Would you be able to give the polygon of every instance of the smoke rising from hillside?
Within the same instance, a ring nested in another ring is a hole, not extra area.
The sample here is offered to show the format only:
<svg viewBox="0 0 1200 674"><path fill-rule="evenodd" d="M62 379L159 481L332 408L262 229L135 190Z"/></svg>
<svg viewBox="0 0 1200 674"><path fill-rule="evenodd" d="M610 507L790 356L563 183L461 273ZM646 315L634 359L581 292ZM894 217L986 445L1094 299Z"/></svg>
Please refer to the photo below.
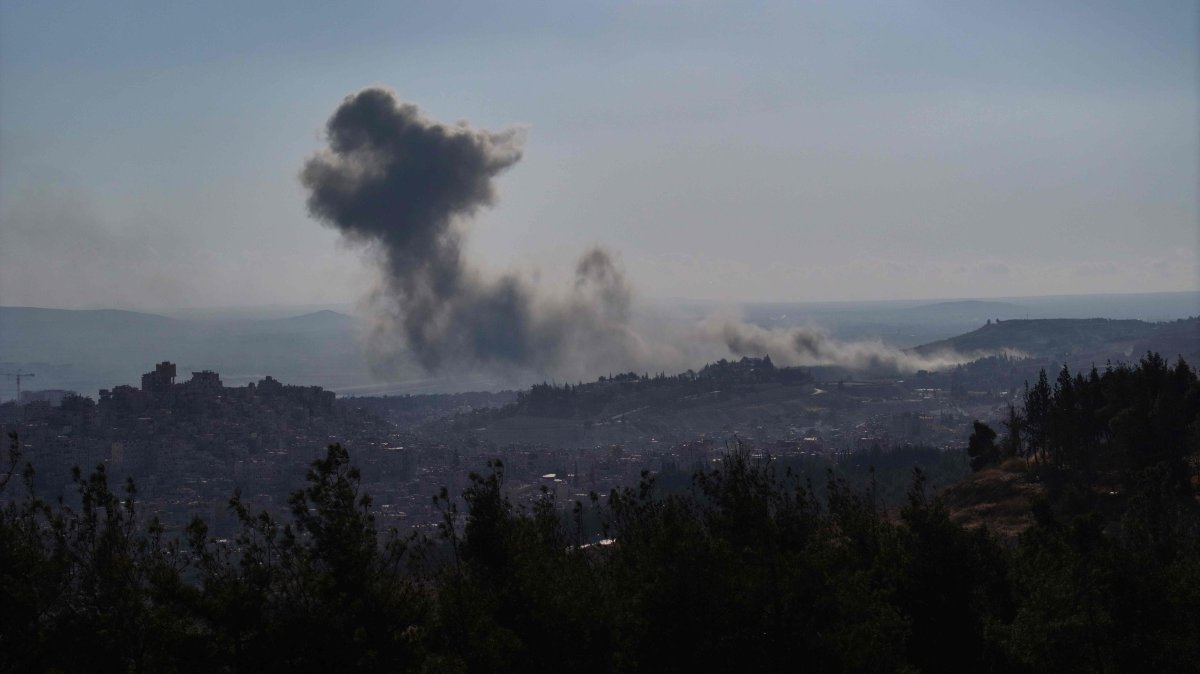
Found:
<svg viewBox="0 0 1200 674"><path fill-rule="evenodd" d="M714 315L704 322L702 331L711 338L722 340L731 353L740 356L770 356L776 365L793 366L838 365L856 370L910 372L924 369L935 370L973 360L953 353L930 356L908 352L886 345L879 341L840 341L819 328L798 326L783 328L766 328L745 322L733 317Z"/></svg>
<svg viewBox="0 0 1200 674"><path fill-rule="evenodd" d="M600 247L586 251L576 264L574 281L568 288L547 291L512 273L489 278L464 258L463 244L469 219L496 200L493 179L521 159L521 134L516 129L496 133L470 128L464 121L450 126L425 117L415 105L398 101L390 91L371 87L345 98L326 125L328 147L308 159L300 174L311 216L342 233L346 240L364 248L381 273L380 285L367 301L376 321L367 343L373 370L384 376L399 369L396 365L410 352L428 372L477 368L532 370L544 374L589 376L616 368L656 368L684 366L687 359L722 354L721 345L736 355L770 355L782 364L839 364L858 368L883 366L905 371L930 366L934 363L876 343L841 343L824 333L807 329L769 330L734 319L713 317L688 334L648 338L630 326L631 287L609 253Z"/></svg>
<svg viewBox="0 0 1200 674"><path fill-rule="evenodd" d="M523 368L551 372L593 364L599 367L632 364L652 355L646 344L629 328L630 287L608 252L595 247L579 258L573 285L558 294L543 292L514 273L488 279L463 257L466 221L496 200L492 179L521 159L521 136L516 129L497 133L469 128L465 123L447 125L426 118L415 105L399 102L390 91L371 87L346 98L326 125L328 148L307 160L300 181L309 191L307 206L313 217L341 232L348 241L365 247L381 270L381 285L369 301L376 320L368 345L374 367L384 374L407 347L427 371L485 366Z"/></svg>

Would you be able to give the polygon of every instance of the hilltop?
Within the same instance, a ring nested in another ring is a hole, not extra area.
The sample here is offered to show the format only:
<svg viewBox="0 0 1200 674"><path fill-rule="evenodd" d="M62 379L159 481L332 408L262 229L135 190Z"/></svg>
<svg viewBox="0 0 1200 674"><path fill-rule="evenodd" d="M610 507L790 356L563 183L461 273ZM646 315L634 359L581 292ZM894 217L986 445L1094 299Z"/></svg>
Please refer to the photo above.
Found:
<svg viewBox="0 0 1200 674"><path fill-rule="evenodd" d="M992 322L966 334L916 347L915 353L1006 353L935 372L869 374L836 367L783 368L774 366L769 358L714 362L698 370L671 375L627 373L605 376L591 382L539 384L516 394L515 401L432 421L442 432L465 433L494 443L523 443L595 447L609 444L684 441L699 436L728 437L734 434L769 441L824 435L849 446L911 442L948 443L968 427L971 418L995 419L1025 383L1036 380L1040 368L1054 374L1066 362L1075 372L1108 362L1132 362L1149 350L1200 362L1200 319L1193 318L1167 323L1101 319L1018 319ZM381 400L374 409L382 415L401 402ZM920 419L910 425L905 414Z"/></svg>
<svg viewBox="0 0 1200 674"><path fill-rule="evenodd" d="M1001 466L994 466L969 474L937 495L947 508L951 521L968 528L985 527L991 532L1005 538L1014 538L1033 524L1032 506L1036 499L1044 497L1045 489L1029 474L1026 462L1015 458Z"/></svg>
<svg viewBox="0 0 1200 674"><path fill-rule="evenodd" d="M735 361L719 360L700 369L673 375L624 373L575 384L542 383L516 393L514 400L441 416L427 414L419 432L437 437L468 439L502 446L519 445L571 448L624 447L648 452L698 440L721 446L735 436L759 443L777 453L848 451L876 447L890 448L908 445L958 446L973 417L991 417L1004 401L999 388L979 397L966 394L997 379L992 368L957 375L952 393L950 374L929 373L911 378L895 375L866 379L837 368L776 367L768 358L745 358ZM359 404L388 419L412 419L405 410L420 404L419 396L390 398L361 398Z"/></svg>
<svg viewBox="0 0 1200 674"><path fill-rule="evenodd" d="M1091 319L1017 319L989 322L976 330L954 337L925 344L911 350L917 354L930 355L950 351L966 354L985 352L1009 351L1035 358L1052 358L1076 360L1088 356L1100 364L1107 360L1125 360L1151 350L1195 360L1200 356L1200 318L1189 318L1171 322L1155 323L1138 320Z"/></svg>
<svg viewBox="0 0 1200 674"><path fill-rule="evenodd" d="M352 316L332 310L326 309L295 316L257 321L259 324L282 329L291 328L309 330L332 329L346 330L354 328L355 320Z"/></svg>

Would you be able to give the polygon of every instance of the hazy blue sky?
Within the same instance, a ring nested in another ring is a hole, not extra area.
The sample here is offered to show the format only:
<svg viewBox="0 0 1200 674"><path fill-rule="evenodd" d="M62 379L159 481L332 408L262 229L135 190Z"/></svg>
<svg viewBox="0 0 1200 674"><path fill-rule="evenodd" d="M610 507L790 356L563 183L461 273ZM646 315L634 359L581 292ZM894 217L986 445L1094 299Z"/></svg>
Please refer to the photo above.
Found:
<svg viewBox="0 0 1200 674"><path fill-rule="evenodd" d="M527 270L548 284L563 283L578 252L597 242L616 251L641 296L758 300L843 300L1199 289L1197 2L691 3L318 3L82 3L1 1L0 6L0 304L145 307L353 301L371 282L370 270L329 231L307 217L297 174L305 158L321 147L321 127L344 96L368 85L387 85L435 118L495 129L526 127L525 158L500 179L500 203L475 221L469 251L486 268Z"/></svg>

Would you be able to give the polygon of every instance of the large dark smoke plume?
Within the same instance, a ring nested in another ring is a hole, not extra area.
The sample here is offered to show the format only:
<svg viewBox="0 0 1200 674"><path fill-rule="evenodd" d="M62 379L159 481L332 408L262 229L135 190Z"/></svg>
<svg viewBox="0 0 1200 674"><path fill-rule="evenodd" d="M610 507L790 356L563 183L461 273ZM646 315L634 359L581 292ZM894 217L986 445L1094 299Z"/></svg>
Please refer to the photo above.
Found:
<svg viewBox="0 0 1200 674"><path fill-rule="evenodd" d="M389 90L369 88L346 98L327 124L328 148L308 159L300 175L308 193L309 213L377 257L383 283L371 302L377 321L368 346L375 366L381 371L407 347L427 371L483 366L524 368L542 372L577 370L593 364L606 368L636 360L644 345L628 326L630 295L628 284L608 253L596 247L578 261L575 284L554 296L539 291L514 273L487 279L464 259L463 240L468 219L495 200L494 177L521 159L520 134L513 130L496 133L469 128L465 123L447 125L426 118L415 105L399 102Z"/></svg>
<svg viewBox="0 0 1200 674"><path fill-rule="evenodd" d="M374 369L383 377L394 375L410 352L427 371L464 371L480 367L581 377L628 368L670 368L724 355L769 355L785 365L835 364L855 368L916 369L953 363L957 357L922 358L873 342L841 342L818 330L804 328L764 329L731 316L715 315L684 333L648 340L630 327L631 288L609 254L599 247L588 251L577 261L574 283L555 292L534 286L517 274L486 277L464 258L463 241L470 218L495 201L494 178L522 158L519 131L492 132L470 128L465 122L448 126L425 117L415 105L400 102L387 90L371 87L346 98L327 123L328 147L307 160L300 179L309 192L308 209L315 218L341 232L348 241L363 246L378 264L382 282L369 301L376 321L367 346Z"/></svg>

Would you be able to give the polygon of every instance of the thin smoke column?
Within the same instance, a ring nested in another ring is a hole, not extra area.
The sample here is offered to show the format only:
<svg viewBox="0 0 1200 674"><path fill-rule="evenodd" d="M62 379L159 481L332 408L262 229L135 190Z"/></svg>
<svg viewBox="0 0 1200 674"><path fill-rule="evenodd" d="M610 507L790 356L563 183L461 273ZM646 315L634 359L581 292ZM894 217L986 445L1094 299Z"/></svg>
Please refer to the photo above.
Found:
<svg viewBox="0 0 1200 674"><path fill-rule="evenodd" d="M386 375L390 363L407 347L427 371L485 366L524 368L553 373L567 361L579 365L598 356L629 361L640 341L628 326L630 289L609 255L601 249L588 250L576 266L576 282L560 296L546 296L512 273L488 279L464 259L463 244L469 219L496 200L493 179L521 159L521 137L517 129L495 133L471 128L464 122L448 125L427 118L414 104L400 102L388 89L368 88L346 98L326 124L328 147L307 160L299 177L309 193L307 203L310 214L368 252L381 272L381 284L371 302L377 320L367 348L376 370Z"/></svg>

